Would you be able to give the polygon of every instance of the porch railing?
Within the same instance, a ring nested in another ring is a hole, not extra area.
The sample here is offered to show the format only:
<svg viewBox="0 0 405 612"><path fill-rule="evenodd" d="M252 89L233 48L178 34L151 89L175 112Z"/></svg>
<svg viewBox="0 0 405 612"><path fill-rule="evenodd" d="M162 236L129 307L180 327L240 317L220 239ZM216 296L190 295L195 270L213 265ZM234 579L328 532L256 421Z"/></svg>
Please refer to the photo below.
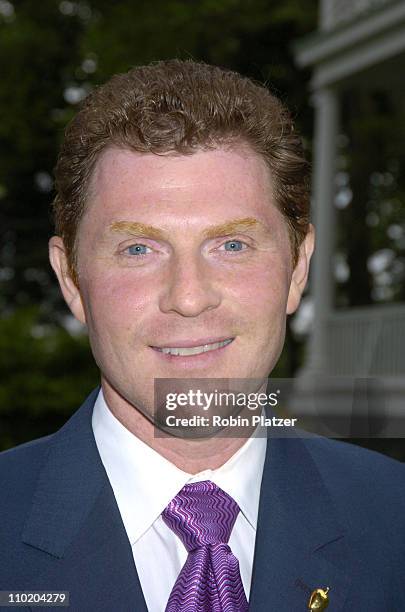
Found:
<svg viewBox="0 0 405 612"><path fill-rule="evenodd" d="M331 314L326 324L325 333L328 347L325 366L328 374L346 376L401 376L405 378L405 303L365 308L353 308L349 310Z"/></svg>
<svg viewBox="0 0 405 612"><path fill-rule="evenodd" d="M331 30L345 23L349 22L366 13L393 3L396 0L321 0L320 15L320 30Z"/></svg>

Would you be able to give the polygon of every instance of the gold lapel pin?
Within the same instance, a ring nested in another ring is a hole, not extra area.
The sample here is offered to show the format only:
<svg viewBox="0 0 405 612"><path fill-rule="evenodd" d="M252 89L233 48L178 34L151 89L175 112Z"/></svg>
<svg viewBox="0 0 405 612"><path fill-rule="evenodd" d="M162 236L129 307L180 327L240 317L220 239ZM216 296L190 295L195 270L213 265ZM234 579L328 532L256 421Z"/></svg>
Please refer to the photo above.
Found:
<svg viewBox="0 0 405 612"><path fill-rule="evenodd" d="M314 610L321 611L326 609L329 603L328 593L330 589L328 586L325 590L320 588L314 590L311 594L308 604L308 610Z"/></svg>

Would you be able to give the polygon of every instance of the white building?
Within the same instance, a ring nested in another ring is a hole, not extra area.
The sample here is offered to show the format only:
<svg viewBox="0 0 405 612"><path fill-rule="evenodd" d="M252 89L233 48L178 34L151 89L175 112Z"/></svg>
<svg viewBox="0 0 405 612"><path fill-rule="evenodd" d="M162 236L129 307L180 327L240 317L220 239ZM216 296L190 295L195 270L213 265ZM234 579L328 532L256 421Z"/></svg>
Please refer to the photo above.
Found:
<svg viewBox="0 0 405 612"><path fill-rule="evenodd" d="M400 425L393 416L405 414L405 303L385 304L336 309L334 305L334 271L332 266L336 233L335 181L338 137L340 126L341 92L352 83L376 83L384 81L386 86L399 87L404 91L405 77L405 0L321 0L319 30L297 43L294 48L297 65L312 69L311 90L315 108L315 124L313 170L313 222L317 231L317 245L313 261L310 290L314 306L314 329L308 344L307 361L298 376L299 405L311 410L315 403L318 409L337 413L341 410L349 411L353 406L354 390L368 389L369 393L360 393L361 399L356 406L367 413L371 405L387 416L383 436L405 437L405 421L400 434L397 429ZM322 383L314 392L313 377Z"/></svg>

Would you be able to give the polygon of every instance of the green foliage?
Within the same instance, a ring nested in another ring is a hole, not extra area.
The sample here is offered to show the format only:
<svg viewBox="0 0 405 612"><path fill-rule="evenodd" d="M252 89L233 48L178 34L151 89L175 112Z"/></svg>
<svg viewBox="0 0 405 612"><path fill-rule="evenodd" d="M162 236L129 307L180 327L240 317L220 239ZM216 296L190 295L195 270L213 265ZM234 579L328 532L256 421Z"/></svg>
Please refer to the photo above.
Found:
<svg viewBox="0 0 405 612"><path fill-rule="evenodd" d="M156 0L153 4L145 1L137 2L98 2L96 12L82 41L83 56L94 54L98 61L98 69L94 77L97 82L102 82L114 72L125 71L134 65L174 57L196 59L238 70L262 81L267 79L271 88L281 93L294 108L306 108L308 73L302 72L295 67L290 47L291 41L316 28L317 0L307 0L306 4L294 0L269 2L265 0L201 0L197 3L186 0ZM309 132L310 125L307 121L306 126Z"/></svg>
<svg viewBox="0 0 405 612"><path fill-rule="evenodd" d="M384 87L382 82L377 81L361 87L352 87L342 97L342 130L345 134L339 157L341 168L346 174L346 180L352 194L351 201L338 215L338 248L345 256L350 272L349 278L337 288L337 304L345 306L355 306L368 304L401 301L405 301L405 215L404 210L405 192L404 113L402 88L394 83ZM374 271L369 269L369 263L376 257L385 256L386 261Z"/></svg>
<svg viewBox="0 0 405 612"><path fill-rule="evenodd" d="M30 439L51 433L58 429L78 407L86 396L98 383L98 371L92 359L86 335L73 337L62 327L48 323L44 323L37 307L17 309L14 313L0 320L0 448L4 449Z"/></svg>
<svg viewBox="0 0 405 612"><path fill-rule="evenodd" d="M11 307L46 300L51 284L47 263L47 239L51 231L49 216L52 183L51 176L60 139L60 132L68 115L63 94L65 87L79 61L79 41L83 31L81 22L77 19L66 19L58 9L58 3L53 0L44 0L38 3L27 0L16 3L14 17L0 20L0 56L2 60L2 73L0 93L0 139L1 143L0 156L0 213L0 265L6 268L8 273L0 288L0 308Z"/></svg>

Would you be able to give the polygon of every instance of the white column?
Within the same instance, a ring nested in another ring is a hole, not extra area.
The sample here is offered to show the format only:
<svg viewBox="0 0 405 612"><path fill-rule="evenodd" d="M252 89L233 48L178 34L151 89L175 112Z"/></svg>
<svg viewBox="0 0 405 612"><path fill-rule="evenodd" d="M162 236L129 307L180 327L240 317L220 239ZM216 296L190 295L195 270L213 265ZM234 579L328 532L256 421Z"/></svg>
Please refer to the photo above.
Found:
<svg viewBox="0 0 405 612"><path fill-rule="evenodd" d="M321 0L319 10L319 30L323 31L327 30L332 29L334 8L333 4L335 0Z"/></svg>
<svg viewBox="0 0 405 612"><path fill-rule="evenodd" d="M327 352L330 348L325 331L325 324L328 316L333 308L334 292L334 279L333 260L336 222L334 201L335 191L335 178L337 147L337 137L339 126L339 102L337 92L331 89L324 89L314 93L315 119L314 150L313 161L313 185L312 189L313 201L312 221L315 227L316 236L315 249L311 265L310 290L314 306L314 317L313 330L307 347L307 361L299 375L315 374L325 372L325 367Z"/></svg>

